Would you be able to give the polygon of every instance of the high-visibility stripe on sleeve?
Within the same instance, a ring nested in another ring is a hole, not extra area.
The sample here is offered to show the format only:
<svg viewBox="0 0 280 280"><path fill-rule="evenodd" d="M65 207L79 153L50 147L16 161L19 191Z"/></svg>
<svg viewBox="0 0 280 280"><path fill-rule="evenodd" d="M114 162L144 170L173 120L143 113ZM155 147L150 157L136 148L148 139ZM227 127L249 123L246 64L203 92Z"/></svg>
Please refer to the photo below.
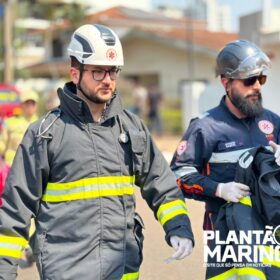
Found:
<svg viewBox="0 0 280 280"><path fill-rule="evenodd" d="M278 252L272 248L271 248L268 246L262 246L269 254L271 249L272 250L273 258L273 260L268 259L270 258L264 257L263 260L263 264L268 265L272 265L280 268L280 254L278 250Z"/></svg>
<svg viewBox="0 0 280 280"><path fill-rule="evenodd" d="M10 257L17 258L21 258L22 252L26 246L28 242L24 238L18 237L12 237L0 235L0 256Z"/></svg>
<svg viewBox="0 0 280 280"><path fill-rule="evenodd" d="M236 280L234 279L243 280L266 280L266 276L265 275L262 271L255 268L247 267L239 268L235 268L235 267L231 269L218 275L207 279L210 280Z"/></svg>
<svg viewBox="0 0 280 280"><path fill-rule="evenodd" d="M245 196L247 197L244 197L238 202L248 206L252 207L252 202L250 196Z"/></svg>
<svg viewBox="0 0 280 280"><path fill-rule="evenodd" d="M66 201L87 199L108 196L113 196L134 195L134 188L135 176L107 176L105 177L98 177L81 179L76 181L69 182L63 183L48 183L46 190L42 198L43 201L52 202L59 202Z"/></svg>
<svg viewBox="0 0 280 280"><path fill-rule="evenodd" d="M238 268L236 269L237 273L237 279L244 280L250 279L259 280L266 280L266 276L265 275L262 271L255 268L247 267L243 267L245 268ZM250 277L251 275L251 279Z"/></svg>
<svg viewBox="0 0 280 280"><path fill-rule="evenodd" d="M132 273L127 273L122 276L121 280L138 280L139 278L139 272L134 272Z"/></svg>
<svg viewBox="0 0 280 280"><path fill-rule="evenodd" d="M186 204L181 200L174 200L176 201L169 202L161 205L158 210L157 213L157 218L161 224L162 225L163 225L168 221L176 216L181 215L181 214L188 215L188 210L187 212Z"/></svg>
<svg viewBox="0 0 280 280"><path fill-rule="evenodd" d="M213 277L206 279L209 280L224 280L237 279L235 278L237 277L233 278L236 274L236 270L237 269L234 268L230 269L220 274Z"/></svg>
<svg viewBox="0 0 280 280"><path fill-rule="evenodd" d="M185 166L181 167L174 171L175 176L176 174L177 179L182 177L186 175L193 174L191 173L196 173L198 172L196 168L192 166Z"/></svg>
<svg viewBox="0 0 280 280"><path fill-rule="evenodd" d="M210 160L209 158L209 163L235 163L239 161L241 155L250 149L251 148L245 148L247 149L243 149L234 151L217 153L212 153ZM271 147L267 146L265 147L270 150L271 150Z"/></svg>
<svg viewBox="0 0 280 280"><path fill-rule="evenodd" d="M244 149L235 151L216 153L212 153L210 160L209 158L209 163L234 163L238 162L238 160L243 153L249 150L249 148Z"/></svg>

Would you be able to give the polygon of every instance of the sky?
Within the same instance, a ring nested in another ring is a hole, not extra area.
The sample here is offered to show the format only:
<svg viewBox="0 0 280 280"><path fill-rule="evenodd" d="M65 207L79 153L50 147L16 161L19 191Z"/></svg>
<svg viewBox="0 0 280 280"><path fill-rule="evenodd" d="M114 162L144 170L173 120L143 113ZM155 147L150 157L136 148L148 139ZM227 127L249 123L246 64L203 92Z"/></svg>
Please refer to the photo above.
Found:
<svg viewBox="0 0 280 280"><path fill-rule="evenodd" d="M262 0L218 0L216 1L220 4L225 4L230 6L231 7L232 15L232 25L233 31L238 31L238 27L239 17L253 12L261 10ZM196 0L175 0L177 1L171 0L151 0L153 5L164 4L176 5L181 8L184 7L190 3L195 4ZM280 8L280 1L278 0L272 0L272 6L276 8Z"/></svg>
<svg viewBox="0 0 280 280"><path fill-rule="evenodd" d="M218 3L221 4L229 5L231 9L232 13L232 25L233 31L238 31L239 23L239 17L248 14L261 10L262 2L262 0L218 0Z"/></svg>

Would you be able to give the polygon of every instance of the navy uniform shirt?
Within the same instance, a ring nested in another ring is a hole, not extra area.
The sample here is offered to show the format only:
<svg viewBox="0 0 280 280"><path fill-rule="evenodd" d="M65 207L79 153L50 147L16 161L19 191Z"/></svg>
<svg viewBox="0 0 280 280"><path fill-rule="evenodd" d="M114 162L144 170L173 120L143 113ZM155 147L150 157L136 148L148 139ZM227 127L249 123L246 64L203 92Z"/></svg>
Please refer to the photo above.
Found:
<svg viewBox="0 0 280 280"><path fill-rule="evenodd" d="M242 153L249 149L260 145L267 146L269 141L272 140L279 144L280 140L280 117L274 113L265 109L261 116L254 118L239 119L231 113L225 104L225 95L218 106L206 112L202 117L192 120L175 153L171 163L171 167L178 179L178 184L183 191L186 197L198 200L206 201L206 210L213 211L217 211L225 201L215 196L217 186L220 181L224 183L234 181L236 167L238 159Z"/></svg>

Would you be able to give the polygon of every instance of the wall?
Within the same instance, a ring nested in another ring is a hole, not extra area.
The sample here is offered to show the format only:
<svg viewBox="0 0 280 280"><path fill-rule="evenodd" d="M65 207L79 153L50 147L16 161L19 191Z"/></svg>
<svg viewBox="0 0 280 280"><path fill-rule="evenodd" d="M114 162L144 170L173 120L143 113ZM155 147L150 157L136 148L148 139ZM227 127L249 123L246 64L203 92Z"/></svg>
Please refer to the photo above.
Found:
<svg viewBox="0 0 280 280"><path fill-rule="evenodd" d="M280 62L280 50L279 46L280 42L274 46L264 48L266 52L273 54L273 55L272 59L271 57L272 67L268 73L267 72L268 76L267 82L263 87L262 93L263 93L264 106L265 106L269 109L280 115L280 95L279 84Z"/></svg>
<svg viewBox="0 0 280 280"><path fill-rule="evenodd" d="M85 0L82 1L87 5L91 5L93 11L94 10L95 11L109 8L113 6L117 6L120 5L133 8L135 9L150 10L151 8L151 0L145 0L137 1L125 0L119 1L121 0L115 0L97 1L93 1L90 3L92 1Z"/></svg>
<svg viewBox="0 0 280 280"><path fill-rule="evenodd" d="M225 93L224 89L220 83L218 77L217 80L212 82L211 84L207 84L200 82L184 83L182 86L182 112L183 116L182 121L182 126L183 130L186 130L192 118L195 118L200 116L208 110L215 107L219 104L222 97Z"/></svg>
<svg viewBox="0 0 280 280"><path fill-rule="evenodd" d="M249 40L254 42L257 44L259 44L260 29L262 25L262 13L261 11L240 17L239 24L239 38Z"/></svg>
<svg viewBox="0 0 280 280"><path fill-rule="evenodd" d="M180 90L180 82L187 80L192 76L199 80L215 80L214 71L215 59L201 54L194 57L195 65L194 69L189 69L188 64L188 59L186 51L182 49L172 48L170 46L151 41L143 38L133 38L131 37L125 41L124 47L125 65L122 72L124 74L158 74L160 83L160 88L166 96L175 98L179 96Z"/></svg>

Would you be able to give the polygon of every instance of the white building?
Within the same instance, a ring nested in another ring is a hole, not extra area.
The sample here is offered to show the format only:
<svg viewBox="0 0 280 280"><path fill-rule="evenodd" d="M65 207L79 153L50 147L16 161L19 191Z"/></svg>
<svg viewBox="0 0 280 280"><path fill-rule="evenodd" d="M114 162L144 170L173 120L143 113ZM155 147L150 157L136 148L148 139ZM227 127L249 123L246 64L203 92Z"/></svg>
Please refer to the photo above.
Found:
<svg viewBox="0 0 280 280"><path fill-rule="evenodd" d="M229 5L222 5L218 4L217 0L196 0L191 2L187 10L187 16L193 17L197 19L205 20L207 23L207 30L214 32L232 32L231 21L231 10Z"/></svg>
<svg viewBox="0 0 280 280"><path fill-rule="evenodd" d="M280 114L279 109L280 100L279 87L280 55L280 10L273 7L271 0L262 0L262 10L254 13L241 17L239 27L240 25L239 37L242 39L246 39L254 42L258 45L267 53L271 60L272 64L272 69L268 73L268 78L266 83L262 90L264 103L265 107L266 107L279 114Z"/></svg>

